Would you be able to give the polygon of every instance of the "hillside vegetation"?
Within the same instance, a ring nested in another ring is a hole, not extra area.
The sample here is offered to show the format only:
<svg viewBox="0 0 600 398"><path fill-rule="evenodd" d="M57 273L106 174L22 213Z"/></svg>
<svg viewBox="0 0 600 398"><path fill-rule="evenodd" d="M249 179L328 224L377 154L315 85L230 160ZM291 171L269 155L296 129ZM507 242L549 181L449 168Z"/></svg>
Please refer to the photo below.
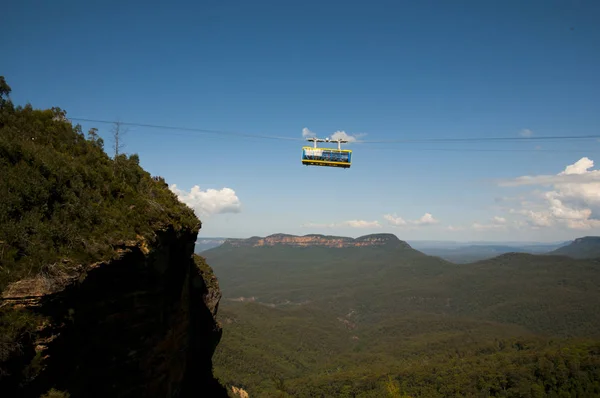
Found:
<svg viewBox="0 0 600 398"><path fill-rule="evenodd" d="M20 377L9 374L8 367L18 368L14 358L20 354L42 324L48 324L49 317L19 306L13 307L6 296L12 283L34 278L45 291L34 294L52 292L69 272L76 275L83 266L113 258L118 255L118 248L128 242L152 243L157 231L169 227L175 235L186 229L190 233L197 232L200 222L190 208L178 201L162 178L154 178L140 167L138 155L119 154L111 159L104 150L104 142L93 128L85 136L79 125L72 125L61 108L35 109L30 105L15 106L9 98L11 90L4 77L0 76L0 292L4 296L0 303L0 381L5 377ZM37 357L26 368L25 380L33 379L40 370Z"/></svg>
<svg viewBox="0 0 600 398"><path fill-rule="evenodd" d="M512 253L546 254L561 246L560 242L559 244L547 244L531 245L531 244L519 246L513 245L494 245L490 244L466 245L450 248L432 247L421 245L422 247L417 249L427 254L443 258L454 263L469 263L492 258L503 254Z"/></svg>
<svg viewBox="0 0 600 398"><path fill-rule="evenodd" d="M138 156L121 154L111 159L103 149L104 143L94 130L89 131L86 138L79 125L73 126L66 118L66 112L58 108L39 110L30 105L16 106L7 98L11 90L4 78L0 77L0 221L0 291L13 281L47 272L68 262L92 262L106 259L115 254L114 247L126 241L143 238L152 239L154 231L168 225L193 229L200 225L192 210L177 200L162 178L155 179L140 167Z"/></svg>
<svg viewBox="0 0 600 398"><path fill-rule="evenodd" d="M597 311L600 295L600 262L563 257L512 253L471 264L457 265L435 257L427 256L403 244L380 247L355 248L235 247L225 245L202 252L218 275L224 297L220 307L220 318L224 328L223 338L215 356L215 371L223 383L245 388L252 397L294 396L299 397L328 396L368 397L399 396L403 393L416 397L478 396L526 397L600 395L600 316Z"/></svg>
<svg viewBox="0 0 600 398"><path fill-rule="evenodd" d="M588 236L586 237L579 238L567 245L559 248L549 253L553 255L562 255L582 259L594 259L592 258L600 259L600 237L594 236Z"/></svg>

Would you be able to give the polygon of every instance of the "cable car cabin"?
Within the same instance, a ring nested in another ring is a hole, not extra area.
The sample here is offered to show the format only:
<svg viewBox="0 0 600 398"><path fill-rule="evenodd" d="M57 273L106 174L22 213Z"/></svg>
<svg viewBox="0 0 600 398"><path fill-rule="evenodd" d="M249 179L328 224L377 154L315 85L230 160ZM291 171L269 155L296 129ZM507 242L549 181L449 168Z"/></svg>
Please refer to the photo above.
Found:
<svg viewBox="0 0 600 398"><path fill-rule="evenodd" d="M346 150L326 148L318 148L306 146L302 148L302 164L309 166L322 166L335 167L350 168L351 164L352 150Z"/></svg>

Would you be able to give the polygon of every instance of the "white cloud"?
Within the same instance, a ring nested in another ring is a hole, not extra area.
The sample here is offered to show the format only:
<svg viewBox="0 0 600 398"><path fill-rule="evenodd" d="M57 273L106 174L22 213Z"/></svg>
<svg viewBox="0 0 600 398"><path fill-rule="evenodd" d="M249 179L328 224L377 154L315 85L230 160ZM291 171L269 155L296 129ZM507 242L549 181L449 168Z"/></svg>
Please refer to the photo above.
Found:
<svg viewBox="0 0 600 398"><path fill-rule="evenodd" d="M427 225L431 225L439 223L439 220L435 219L430 213L425 213L422 217L417 220L407 221L400 217L395 214L387 214L382 217L391 225L399 227L403 226L412 225L416 226Z"/></svg>
<svg viewBox="0 0 600 398"><path fill-rule="evenodd" d="M521 176L514 179L498 181L498 185L504 187L533 185L550 186L562 183L579 183L593 181L600 181L600 175L591 174L581 175L573 175L560 174L556 175Z"/></svg>
<svg viewBox="0 0 600 398"><path fill-rule="evenodd" d="M472 224L472 228L479 231L504 229L508 228L508 221L504 218L499 216L495 216L491 218L490 222L484 224L476 222Z"/></svg>
<svg viewBox="0 0 600 398"><path fill-rule="evenodd" d="M408 221L394 214L385 214L382 219L386 220L389 225L397 227L416 227L436 224L440 222L429 213L425 213L422 217L416 220ZM335 223L307 223L302 225L303 227L314 228L339 228L343 227L354 228L381 228L382 224L378 221L351 220Z"/></svg>
<svg viewBox="0 0 600 398"><path fill-rule="evenodd" d="M348 134L344 131L338 130L329 136L321 137L321 138L325 139L329 138L331 140L336 140L340 139L348 141L350 143L357 142L359 138L366 135L365 133L356 134L352 135ZM305 127L302 130L302 137L304 138L317 137L317 134Z"/></svg>
<svg viewBox="0 0 600 398"><path fill-rule="evenodd" d="M566 224L568 228L572 229L587 230L594 228L599 228L600 226L600 220L594 219L590 219L588 220L568 220Z"/></svg>
<svg viewBox="0 0 600 398"><path fill-rule="evenodd" d="M302 129L302 137L307 138L311 137L315 137L316 135L315 133L311 131L307 128L306 127Z"/></svg>
<svg viewBox="0 0 600 398"><path fill-rule="evenodd" d="M198 216L205 216L214 214L231 213L239 213L241 210L241 203L234 190L229 188L223 188L219 190L213 189L208 189L203 192L197 184L188 192L177 188L176 184L173 184L168 188L177 195L178 199L193 209Z"/></svg>
<svg viewBox="0 0 600 398"><path fill-rule="evenodd" d="M439 221L433 217L430 213L426 213L419 219L413 222L414 224L419 225L428 225L437 224Z"/></svg>
<svg viewBox="0 0 600 398"><path fill-rule="evenodd" d="M600 170L588 170L594 166L593 161L586 157L584 157L575 163L566 167L565 170L555 175L522 176L511 180L503 180L498 182L500 186L514 186L537 185L573 184L579 184L589 182L600 182ZM597 194L600 198L600 192L594 190Z"/></svg>
<svg viewBox="0 0 600 398"><path fill-rule="evenodd" d="M548 212L544 211L537 211L529 209L510 209L509 213L515 214L522 215L526 217L525 225L536 228L545 227L549 227L554 225L554 220Z"/></svg>
<svg viewBox="0 0 600 398"><path fill-rule="evenodd" d="M395 214L393 215L391 214L387 214L383 216L384 219L388 221L389 224L396 226L402 226L407 225L407 222L403 219Z"/></svg>
<svg viewBox="0 0 600 398"><path fill-rule="evenodd" d="M535 195L540 197L541 202L523 202L520 209L511 209L512 214L520 214L526 217L530 225L534 227L549 227L557 225L573 229L588 229L600 227L600 170L591 170L595 164L591 159L584 157L573 164L566 166L563 171L555 175L524 176L511 180L500 182L500 186L516 186L533 185L550 186L551 190Z"/></svg>
<svg viewBox="0 0 600 398"><path fill-rule="evenodd" d="M592 210L588 208L578 209L571 208L564 204L561 200L557 198L560 194L557 192L548 192L547 197L548 202L550 206L550 211L552 215L556 218L574 220L578 220L587 219L591 216Z"/></svg>
<svg viewBox="0 0 600 398"><path fill-rule="evenodd" d="M529 129L522 129L519 134L523 137L530 137L534 135L533 131L532 131Z"/></svg>
<svg viewBox="0 0 600 398"><path fill-rule="evenodd" d="M342 223L346 226L354 228L377 228L381 227L381 224L377 221L352 220Z"/></svg>
<svg viewBox="0 0 600 398"><path fill-rule="evenodd" d="M302 225L303 227L312 228L321 228L319 229L328 228L338 228L345 227L362 229L363 228L380 228L381 224L377 221L353 220L348 220L350 221L345 221L337 223L307 223Z"/></svg>
<svg viewBox="0 0 600 398"><path fill-rule="evenodd" d="M336 132L332 134L329 138L332 140L336 140L340 139L348 141L349 143L356 142L357 142L358 138L363 136L367 134L360 134L350 135L348 134L344 131L336 131Z"/></svg>
<svg viewBox="0 0 600 398"><path fill-rule="evenodd" d="M446 227L447 230L452 231L463 231L465 228L461 226L456 226L450 225Z"/></svg>
<svg viewBox="0 0 600 398"><path fill-rule="evenodd" d="M594 166L594 162L590 159L586 157L584 157L572 165L568 165L563 172L559 173L559 175L585 174L588 170ZM592 172L599 173L600 171L594 171Z"/></svg>

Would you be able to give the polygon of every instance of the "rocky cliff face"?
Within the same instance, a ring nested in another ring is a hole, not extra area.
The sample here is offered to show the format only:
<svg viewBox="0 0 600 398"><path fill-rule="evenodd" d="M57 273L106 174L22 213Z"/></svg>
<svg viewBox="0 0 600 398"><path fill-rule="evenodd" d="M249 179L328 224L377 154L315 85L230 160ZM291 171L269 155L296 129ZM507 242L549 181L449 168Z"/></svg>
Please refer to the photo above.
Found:
<svg viewBox="0 0 600 398"><path fill-rule="evenodd" d="M298 236L285 234L275 234L263 238L259 237L254 237L247 239L227 239L223 244L235 247L250 247L273 246L282 245L296 247L313 247L317 246L335 248L381 246L393 244L402 246L407 248L411 248L406 242L400 241L394 234L373 234L355 238L322 235L314 234L302 236Z"/></svg>
<svg viewBox="0 0 600 398"><path fill-rule="evenodd" d="M21 338L17 347L0 347L5 359L0 365L0 395L8 397L38 397L52 389L68 392L71 397L227 397L226 390L215 381L212 374L212 356L221 336L221 329L215 318L221 294L216 279L203 259L193 254L197 231L168 228L157 233L155 241L128 242L118 249L118 256L110 261L84 266L67 263L50 267L33 279L17 281L4 290L1 304L4 315L13 319L28 319L35 324L34 332Z"/></svg>

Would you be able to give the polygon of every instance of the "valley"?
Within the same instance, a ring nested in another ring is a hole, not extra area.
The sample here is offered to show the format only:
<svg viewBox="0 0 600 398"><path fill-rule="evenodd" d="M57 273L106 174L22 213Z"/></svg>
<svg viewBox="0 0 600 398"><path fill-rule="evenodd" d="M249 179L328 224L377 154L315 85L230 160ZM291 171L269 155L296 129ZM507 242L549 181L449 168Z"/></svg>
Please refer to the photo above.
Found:
<svg viewBox="0 0 600 398"><path fill-rule="evenodd" d="M344 247L326 246L322 241L316 246L295 245L291 236L276 244L264 245L268 238L229 242L201 253L218 273L223 296L218 317L224 326L223 339L215 354L215 373L223 384L243 387L252 397L291 396L343 396L345 390L357 397L386 396L385 389L392 383L411 396L448 396L447 385L453 385L454 396L470 396L485 387L472 380L488 377L510 361L515 361L516 371L531 390L539 382L531 372L541 352L561 358L563 350L597 348L600 326L597 306L600 301L600 261L559 256L510 253L469 264L457 264L420 252L391 234L377 234L348 241ZM514 380L504 386L498 381L489 385L491 396L522 396L516 390L526 388ZM440 372L438 388L426 375L433 368ZM354 246L353 241L374 241L377 245ZM459 374L451 372L458 359L463 364ZM504 387L514 395L498 395ZM599 356L585 356L586 360L599 361ZM530 366L518 365L524 361L534 361Z"/></svg>
<svg viewBox="0 0 600 398"><path fill-rule="evenodd" d="M582 253L583 258L600 255L592 248L598 246L595 240L599 237L581 237L578 249L570 249L571 241L564 241L548 243L540 242L497 242L475 241L471 242L445 241L429 241L425 240L407 241L410 246L428 255L439 257L454 263L468 263L488 259L502 254L511 253L550 254L561 254L578 256ZM207 237L198 239L196 243L196 253L200 254L204 251L221 246L228 238ZM586 250L583 245L590 245L591 251ZM244 240L242 239L229 239L232 242ZM274 236L285 236L285 234L277 234ZM324 236L322 235L310 235L314 236Z"/></svg>

